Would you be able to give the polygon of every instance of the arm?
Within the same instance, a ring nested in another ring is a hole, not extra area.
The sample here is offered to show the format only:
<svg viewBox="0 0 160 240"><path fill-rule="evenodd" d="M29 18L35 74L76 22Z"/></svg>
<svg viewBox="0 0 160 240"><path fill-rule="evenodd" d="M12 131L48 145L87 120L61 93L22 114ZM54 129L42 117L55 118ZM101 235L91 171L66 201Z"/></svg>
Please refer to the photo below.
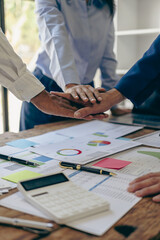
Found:
<svg viewBox="0 0 160 240"><path fill-rule="evenodd" d="M74 117L74 113L77 107L73 106L70 101L61 97L50 94L44 90L44 86L27 70L25 65L17 54L16 54L4 35L0 29L0 82L3 86L7 88L18 98L23 101L30 101L40 110L48 114L50 114L68 117Z"/></svg>
<svg viewBox="0 0 160 240"><path fill-rule="evenodd" d="M78 108L81 105L77 105L71 102L70 99L72 99L70 96L70 94L65 94L66 99L62 98L64 97L53 95L55 94L51 94L44 90L39 94L33 98L32 97L31 101L38 109L47 114L59 116L66 117L74 118L74 113ZM85 118L88 120L92 119L91 118L90 116L89 118Z"/></svg>
<svg viewBox="0 0 160 240"><path fill-rule="evenodd" d="M64 91L71 94L76 100L80 98L87 103L88 99L93 103L96 102L96 99L101 100L99 93L97 90L90 86L80 85L80 81L76 67L73 52L68 35L66 27L65 20L63 14L60 9L67 3L63 2L58 4L56 0L36 0L36 11L38 18L38 22L40 37L42 45L50 59L50 64L49 69L52 75L52 77L62 89ZM68 11L73 11L70 5Z"/></svg>
<svg viewBox="0 0 160 240"><path fill-rule="evenodd" d="M153 43L149 49L144 55L129 71L119 82L115 87L115 88L103 94L101 94L102 100L98 105L96 104L90 107L85 108L78 110L75 114L76 117L84 117L90 114L100 113L100 111L105 111L109 109L114 105L122 101L125 97L129 99L136 105L140 104L155 90L160 87L160 34Z"/></svg>
<svg viewBox="0 0 160 240"><path fill-rule="evenodd" d="M80 84L80 80L78 74L75 64L75 61L73 55L73 51L71 47L66 28L65 23L64 17L60 9L60 7L56 0L36 0L36 11L39 30L40 38L42 46L45 50L50 59L50 64L49 69L51 73L53 78L62 89L64 92L66 84Z"/></svg>
<svg viewBox="0 0 160 240"><path fill-rule="evenodd" d="M44 90L44 86L27 70L26 66L22 61L18 55L16 54L4 35L0 29L0 82L3 86L7 88L18 98L23 101L28 101L35 96Z"/></svg>
<svg viewBox="0 0 160 240"><path fill-rule="evenodd" d="M115 88L120 92L127 98L131 100L134 104L138 106L139 105L150 96L153 91L160 87L160 34L153 43L149 49L139 61L129 70L127 74L125 74L116 86Z"/></svg>
<svg viewBox="0 0 160 240"><path fill-rule="evenodd" d="M113 50L114 46L115 34L113 21L111 18L110 26L108 30L108 39L106 43L106 46L105 51L103 57L101 61L100 68L101 72L102 86L103 87L107 90L109 90L113 88L117 83L119 79L118 75L116 73L117 62ZM117 104L116 106L115 104L111 109L112 115L122 115L127 113L131 111L128 109L118 108Z"/></svg>

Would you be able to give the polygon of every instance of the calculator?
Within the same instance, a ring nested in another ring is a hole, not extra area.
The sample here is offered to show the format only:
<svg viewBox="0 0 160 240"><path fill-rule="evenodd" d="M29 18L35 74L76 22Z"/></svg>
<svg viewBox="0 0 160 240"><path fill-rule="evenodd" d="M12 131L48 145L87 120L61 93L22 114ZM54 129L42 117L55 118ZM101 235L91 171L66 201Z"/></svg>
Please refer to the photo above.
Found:
<svg viewBox="0 0 160 240"><path fill-rule="evenodd" d="M51 219L60 224L66 224L75 220L82 218L102 212L109 210L109 204L106 200L95 194L91 192L86 190L75 184L64 174L64 173L60 172L55 174L47 175L32 179L22 181L18 182L18 188L25 198L28 201L42 212L48 215Z"/></svg>

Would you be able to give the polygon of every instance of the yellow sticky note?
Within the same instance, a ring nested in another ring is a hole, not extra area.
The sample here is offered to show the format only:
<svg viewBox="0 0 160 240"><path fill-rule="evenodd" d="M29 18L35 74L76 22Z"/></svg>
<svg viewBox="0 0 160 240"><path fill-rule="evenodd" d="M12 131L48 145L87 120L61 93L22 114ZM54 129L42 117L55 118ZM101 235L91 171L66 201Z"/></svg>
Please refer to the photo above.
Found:
<svg viewBox="0 0 160 240"><path fill-rule="evenodd" d="M3 179L16 183L22 180L24 180L37 177L40 176L42 176L42 174L34 172L27 170L22 170L24 171L17 172L4 177L3 178Z"/></svg>

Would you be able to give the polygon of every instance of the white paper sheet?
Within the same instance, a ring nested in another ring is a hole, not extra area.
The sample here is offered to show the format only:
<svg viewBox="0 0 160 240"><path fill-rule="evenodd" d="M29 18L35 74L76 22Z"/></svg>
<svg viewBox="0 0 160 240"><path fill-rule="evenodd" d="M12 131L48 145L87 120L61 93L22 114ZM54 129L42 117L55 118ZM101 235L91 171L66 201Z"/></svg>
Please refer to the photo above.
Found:
<svg viewBox="0 0 160 240"><path fill-rule="evenodd" d="M107 200L110 204L110 211L106 212L93 216L83 219L78 220L68 224L68 226L97 235L102 235L116 222L127 212L141 199L134 196L134 195L127 192L126 190L130 181L135 177L124 174L120 174L115 177L109 177L96 175L91 173L79 172L77 170L77 175L75 172L70 174L71 180L82 187L99 195Z"/></svg>
<svg viewBox="0 0 160 240"><path fill-rule="evenodd" d="M133 162L130 164L118 171L114 170L114 172L117 172L132 175L136 176L140 176L146 174L150 172L155 172L160 171L160 149L151 148L145 147L136 147L138 148L128 150L124 152L112 155L112 158L128 161Z"/></svg>
<svg viewBox="0 0 160 240"><path fill-rule="evenodd" d="M90 217L72 222L69 223L68 226L96 235L101 235L104 233L117 221L133 206L141 199L136 197L133 194L127 193L126 189L130 181L133 180L133 176L131 177L127 175L122 174L116 177L111 177L109 178L105 176L96 175L91 173L79 172L75 171L71 173L72 172L65 171L68 172L70 176L72 181L88 190L92 191L104 198L110 203L110 210ZM0 205L7 207L27 213L41 217L49 219L50 218L40 212L24 200L22 195L18 191L18 193L12 195L4 199L0 200Z"/></svg>
<svg viewBox="0 0 160 240"><path fill-rule="evenodd" d="M65 136L57 134L57 132L55 131L53 131L40 135L28 138L26 139L32 141L41 145L46 144L55 143L67 140L68 139L70 139L70 137Z"/></svg>
<svg viewBox="0 0 160 240"><path fill-rule="evenodd" d="M22 194L19 192L16 193L1 200L0 201L0 206L8 207L9 208L19 211L29 214L33 215L47 219L49 219L49 217L44 214L30 204L24 199Z"/></svg>
<svg viewBox="0 0 160 240"><path fill-rule="evenodd" d="M96 136L92 134L86 136L74 138L67 141L60 142L57 144L49 144L37 147L31 148L29 149L32 151L38 154L50 157L61 161L72 162L82 164L88 163L93 161L94 160L125 150L139 145L141 144L131 141L127 141L110 138L108 138L101 136Z"/></svg>
<svg viewBox="0 0 160 240"><path fill-rule="evenodd" d="M143 137L139 137L133 140L136 142L138 142L144 145L154 147L160 148L160 131L156 131L156 132L142 136Z"/></svg>
<svg viewBox="0 0 160 240"><path fill-rule="evenodd" d="M31 151L19 149L13 147L7 146L3 146L5 147L0 147L0 153L12 156L23 159L31 161L35 161L42 165L37 167L33 167L16 163L17 162L8 161L0 159L0 181L4 181L10 185L12 189L16 187L18 185L17 184L9 182L5 180L1 180L1 178L11 174L13 173L17 173L24 170L27 170L43 174L48 174L62 171L62 169L59 165L59 162L56 160L50 158L45 162L39 161L34 159L37 158L42 157L42 156L29 152Z"/></svg>
<svg viewBox="0 0 160 240"><path fill-rule="evenodd" d="M70 127L59 130L56 131L56 133L64 136L71 137L81 137L85 135L93 134L102 135L102 136L105 135L112 138L117 138L123 136L132 132L137 131L143 128L144 127L138 126L129 126L121 124L115 124L107 122L97 120L93 120L86 123L85 123Z"/></svg>

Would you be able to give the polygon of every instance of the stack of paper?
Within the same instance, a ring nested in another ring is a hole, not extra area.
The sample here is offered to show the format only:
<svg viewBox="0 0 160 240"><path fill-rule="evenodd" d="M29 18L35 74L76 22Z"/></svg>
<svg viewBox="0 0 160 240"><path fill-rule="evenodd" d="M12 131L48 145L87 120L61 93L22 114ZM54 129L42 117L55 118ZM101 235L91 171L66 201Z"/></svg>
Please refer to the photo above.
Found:
<svg viewBox="0 0 160 240"><path fill-rule="evenodd" d="M5 194L3 193L8 193L8 191L16 187L16 185L10 183L10 182L0 179L0 195Z"/></svg>

